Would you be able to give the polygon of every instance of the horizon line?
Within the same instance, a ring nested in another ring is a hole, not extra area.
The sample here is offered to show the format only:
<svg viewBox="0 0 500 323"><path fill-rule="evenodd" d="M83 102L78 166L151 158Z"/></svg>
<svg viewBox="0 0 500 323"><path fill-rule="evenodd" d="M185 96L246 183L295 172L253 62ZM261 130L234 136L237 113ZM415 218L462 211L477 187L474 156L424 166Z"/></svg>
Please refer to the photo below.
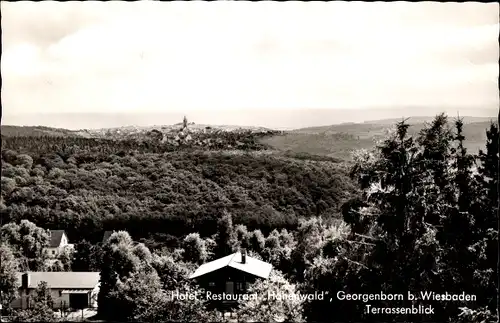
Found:
<svg viewBox="0 0 500 323"><path fill-rule="evenodd" d="M382 121L389 121L393 120L395 121L399 119L408 121L409 119L428 118L434 118L437 114L435 115L417 115L372 119L356 122L352 121L324 124L320 124L311 126L295 127L271 127L258 125L226 124L188 122L199 126L226 127L235 127L243 129L246 128L263 128L269 130L288 131L319 127L323 127L354 124L365 124L374 123ZM94 127L78 128L70 128L54 126L48 126L40 124L25 125L13 124L1 124L1 126L20 127L41 127L74 131L97 130L115 129L131 127L143 128L147 128L169 126L181 125L183 122L177 122L175 123L168 123L147 125L133 124L129 124L120 126L100 127L92 128ZM442 112L448 117L453 119L457 118L467 118L484 119L484 121L477 121L480 122L484 122L488 121L493 122L498 116L479 117L468 115L451 116L445 112ZM100 114L98 113L89 113L92 114ZM500 120L496 120L497 124Z"/></svg>

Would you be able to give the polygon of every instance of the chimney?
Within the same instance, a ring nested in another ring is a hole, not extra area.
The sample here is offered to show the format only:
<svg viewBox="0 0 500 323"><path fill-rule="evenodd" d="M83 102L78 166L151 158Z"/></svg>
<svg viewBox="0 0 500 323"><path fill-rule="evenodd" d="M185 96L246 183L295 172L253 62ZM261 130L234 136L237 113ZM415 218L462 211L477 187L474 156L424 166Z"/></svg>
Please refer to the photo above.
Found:
<svg viewBox="0 0 500 323"><path fill-rule="evenodd" d="M22 279L22 289L27 290L29 287L30 281L30 277L28 272L24 273L23 272Z"/></svg>
<svg viewBox="0 0 500 323"><path fill-rule="evenodd" d="M245 248L241 248L241 263L244 264L246 263L246 250Z"/></svg>

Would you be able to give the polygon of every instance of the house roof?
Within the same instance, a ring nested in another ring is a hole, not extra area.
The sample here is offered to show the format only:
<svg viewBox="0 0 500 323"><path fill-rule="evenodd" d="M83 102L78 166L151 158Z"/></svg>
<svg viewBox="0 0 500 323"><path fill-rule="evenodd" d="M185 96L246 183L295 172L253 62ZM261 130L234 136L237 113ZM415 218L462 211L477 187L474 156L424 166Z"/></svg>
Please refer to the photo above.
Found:
<svg viewBox="0 0 500 323"><path fill-rule="evenodd" d="M246 258L246 262L243 264L241 260L241 252L237 252L235 253L216 260L206 263L202 265L189 277L190 279L199 277L211 272L221 269L225 267L230 267L238 270L243 271L258 277L263 278L268 278L272 269L272 265L270 264L247 255Z"/></svg>
<svg viewBox="0 0 500 323"><path fill-rule="evenodd" d="M62 238L65 233L65 231L63 230L49 230L50 232L50 238L49 247L52 248L56 248L60 246Z"/></svg>
<svg viewBox="0 0 500 323"><path fill-rule="evenodd" d="M100 272L28 272L29 278L29 284L28 288L37 288L40 282L45 281L49 288L58 289L94 289L99 282L100 276ZM21 287L23 273L18 271L17 276L18 282L17 280L18 287Z"/></svg>
<svg viewBox="0 0 500 323"><path fill-rule="evenodd" d="M102 243L105 243L110 237L114 232L115 231L105 231L103 236Z"/></svg>

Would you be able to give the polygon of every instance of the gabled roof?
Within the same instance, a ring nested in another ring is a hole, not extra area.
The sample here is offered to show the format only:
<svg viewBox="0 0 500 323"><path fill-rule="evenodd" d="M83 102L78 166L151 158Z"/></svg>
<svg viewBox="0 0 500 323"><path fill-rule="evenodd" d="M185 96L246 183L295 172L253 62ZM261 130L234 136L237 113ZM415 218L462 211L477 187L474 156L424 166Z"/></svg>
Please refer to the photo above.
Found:
<svg viewBox="0 0 500 323"><path fill-rule="evenodd" d="M63 235L65 235L65 231L63 230L49 230L50 232L50 237L49 248L56 248L60 246Z"/></svg>
<svg viewBox="0 0 500 323"><path fill-rule="evenodd" d="M267 279L269 276L272 269L272 265L270 264L247 255L246 258L246 262L243 264L241 260L241 252L237 252L235 253L216 260L206 263L202 265L189 277L190 279L199 277L212 272L216 271L225 267L230 267L238 270L243 271L258 277Z"/></svg>
<svg viewBox="0 0 500 323"><path fill-rule="evenodd" d="M39 283L43 281L47 283L48 288L59 289L94 289L99 282L100 276L100 272L28 272L29 278L29 284L28 288L37 288ZM17 273L18 287L22 287L22 275L25 273L19 272Z"/></svg>

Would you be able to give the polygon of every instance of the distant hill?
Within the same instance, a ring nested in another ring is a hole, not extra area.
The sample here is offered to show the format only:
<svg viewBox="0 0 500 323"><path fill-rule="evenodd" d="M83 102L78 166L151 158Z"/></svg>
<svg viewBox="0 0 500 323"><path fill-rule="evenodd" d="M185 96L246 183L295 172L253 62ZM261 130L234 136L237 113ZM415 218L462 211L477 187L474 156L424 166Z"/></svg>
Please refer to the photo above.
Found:
<svg viewBox="0 0 500 323"><path fill-rule="evenodd" d="M2 125L0 129L1 135L9 137L18 136L29 136L40 137L44 136L59 137L67 137L72 136L90 138L123 139L140 139L147 136L151 131L156 130L166 134L172 134L182 130L182 123L171 125L143 126L128 126L108 128L94 129L71 130L60 128L56 128L41 126L22 126ZM233 132L248 131L256 133L266 132L273 130L262 127L237 126L227 125L207 125L190 123L188 127L189 131L193 133L210 132Z"/></svg>
<svg viewBox="0 0 500 323"><path fill-rule="evenodd" d="M434 117L430 116L413 116L415 117L401 118L396 118L375 120L365 121L361 123L348 122L346 123L334 124L325 126L309 127L296 129L292 130L297 133L308 133L331 132L331 131L336 132L356 129L360 130L377 129L386 128L399 122L404 119L410 125L418 125L433 121ZM479 123L485 122L488 123L497 119L496 117L475 117L465 116L467 117L462 117L464 124ZM454 117L449 117L450 122L454 120Z"/></svg>
<svg viewBox="0 0 500 323"><path fill-rule="evenodd" d="M384 137L391 126L402 119L393 118L370 121L359 123L346 123L284 131L277 131L262 127L254 127L198 124L190 123L187 129L182 129L182 123L171 125L145 126L135 126L82 130L71 130L39 126L1 126L1 134L6 137L23 136L79 137L117 140L128 139L143 141L159 140L164 143L178 144L179 142L190 141L195 142L197 146L209 145L213 144L209 138L224 138L224 133L233 133L239 138L245 138L244 133L256 134L260 143L268 146L282 153L295 155L300 154L305 158L310 158L314 155L330 158L349 160L353 151L362 148L370 148L374 146L376 141ZM479 149L484 147L486 136L486 130L495 118L477 117L466 117L464 118L465 126L466 146L472 153L477 153ZM423 127L425 122L431 122L433 117L411 117L406 121L412 126L408 129L410 134L417 134ZM238 138L237 140L226 148L239 147L245 145Z"/></svg>
<svg viewBox="0 0 500 323"><path fill-rule="evenodd" d="M430 122L435 118L428 116L414 116L405 118L408 124L417 124L426 122ZM464 116L463 119L464 124L482 122L488 122L491 120L496 120L496 117L478 117ZM385 124L389 125L394 124L402 120L403 118L389 118L391 119L369 120L362 123L369 124ZM456 117L449 116L450 120L452 120Z"/></svg>
<svg viewBox="0 0 500 323"><path fill-rule="evenodd" d="M303 128L285 132L285 135L262 138L261 142L281 151L321 155L344 159L350 159L352 152L358 149L368 149L374 147L377 140L384 138L390 128L397 122L403 119L388 119L359 123L346 123L327 126ZM496 118L486 118L464 117L464 134L466 138L466 147L470 152L476 153L485 146L486 135L486 129L490 127L491 120L496 120ZM416 134L424 127L424 122L428 122L432 121L433 117L414 117L407 121L410 125L409 132L411 135ZM454 120L451 116L450 121Z"/></svg>
<svg viewBox="0 0 500 323"><path fill-rule="evenodd" d="M125 151L136 151L161 153L188 149L205 150L237 149L242 150L265 150L269 148L262 144L259 139L270 136L281 134L282 132L259 127L215 126L188 124L185 128L182 123L173 125L140 127L136 126L72 131L71 130L40 127L24 127L2 126L2 148L33 153L44 153L55 150L58 146L71 147L67 149L92 149L101 153L121 153ZM45 137L40 141L34 140L41 137Z"/></svg>
<svg viewBox="0 0 500 323"><path fill-rule="evenodd" d="M79 136L79 134L74 131L60 128L55 128L40 126L18 126L2 125L0 128L0 132L2 136L6 136L10 137L17 136L22 136L41 137L45 136L58 137L64 137Z"/></svg>

